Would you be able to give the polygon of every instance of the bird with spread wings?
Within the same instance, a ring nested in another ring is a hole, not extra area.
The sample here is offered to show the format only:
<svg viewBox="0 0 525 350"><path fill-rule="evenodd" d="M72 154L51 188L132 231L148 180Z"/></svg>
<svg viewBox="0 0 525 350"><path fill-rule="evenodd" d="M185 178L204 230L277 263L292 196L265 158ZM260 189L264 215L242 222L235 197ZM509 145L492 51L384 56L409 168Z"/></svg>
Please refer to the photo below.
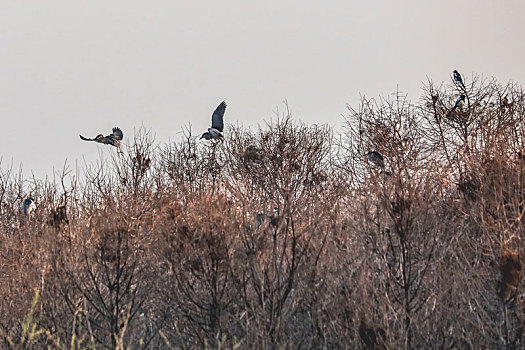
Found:
<svg viewBox="0 0 525 350"><path fill-rule="evenodd" d="M112 130L112 134L106 135L108 136L104 136L101 134L97 135L96 137L91 139L85 137L81 135L79 135L82 140L87 141L92 141L103 144L111 145L116 147L120 150L121 141L123 140L123 133L121 129L115 126Z"/></svg>
<svg viewBox="0 0 525 350"><path fill-rule="evenodd" d="M202 134L201 139L203 138L207 140L214 139L220 139L224 136L222 134L224 127L223 117L225 112L226 106L226 102L222 101L219 105L215 110L212 115L212 124L211 128L208 128L208 131Z"/></svg>

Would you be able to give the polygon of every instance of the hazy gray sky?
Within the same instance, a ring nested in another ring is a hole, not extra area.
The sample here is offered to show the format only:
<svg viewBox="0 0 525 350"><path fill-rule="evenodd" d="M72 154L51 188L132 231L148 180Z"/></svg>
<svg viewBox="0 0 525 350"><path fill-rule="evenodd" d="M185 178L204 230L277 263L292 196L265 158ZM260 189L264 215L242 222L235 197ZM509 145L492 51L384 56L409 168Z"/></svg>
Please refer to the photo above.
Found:
<svg viewBox="0 0 525 350"><path fill-rule="evenodd" d="M516 0L499 1L434 1L422 0L400 1L258 1L224 0L219 2L203 1L27 1L3 1L0 7L0 114L3 122L0 149L4 167L12 161L16 167L22 162L25 171L34 170L38 176L51 175L54 167L60 169L66 157L71 164L84 157L89 162L99 158L98 149L108 154L114 148L81 142L78 133L91 137L99 133L108 134L113 126L120 126L127 137L143 124L155 133L157 141L179 140L182 126L191 123L196 134L205 131L209 124L212 110L224 99L228 104L224 122L254 126L272 116L273 110L287 98L295 118L311 123L326 122L337 127L342 124L347 102L355 105L361 93L371 97L389 94L398 87L414 100L418 100L422 84L428 77L437 82L448 80L453 69L457 69L468 78L473 72L496 77L502 84L510 79L522 83L525 79L525 58L523 20L525 13L525 2Z"/></svg>

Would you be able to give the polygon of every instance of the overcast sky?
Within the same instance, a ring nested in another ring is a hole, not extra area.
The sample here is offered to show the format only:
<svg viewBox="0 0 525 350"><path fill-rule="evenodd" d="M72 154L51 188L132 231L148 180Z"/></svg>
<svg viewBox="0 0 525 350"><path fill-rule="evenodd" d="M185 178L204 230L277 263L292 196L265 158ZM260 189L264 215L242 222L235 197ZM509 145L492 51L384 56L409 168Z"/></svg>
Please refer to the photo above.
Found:
<svg viewBox="0 0 525 350"><path fill-rule="evenodd" d="M287 98L294 117L309 123L329 123L337 128L341 126L347 103L355 105L362 94L371 97L393 93L397 87L415 101L419 99L422 85L428 77L438 83L449 79L453 69L458 69L467 79L473 73L496 77L502 84L511 79L520 83L525 82L525 57L523 21L525 2L516 0L498 1L454 1L450 0L372 1L243 1L239 0L207 1L3 1L0 8L0 117L3 121L0 142L1 167L22 164L26 173L32 170L39 176L52 175L54 168L61 168L66 158L73 166L76 160L91 162L99 158L99 150L108 155L114 148L81 142L77 134L93 137L99 133L108 134L113 126L120 126L127 137L142 125L152 130L160 144L179 139L181 128L190 122L197 135L209 126L212 110L224 99L228 104L224 122L254 126L273 116L273 111Z"/></svg>

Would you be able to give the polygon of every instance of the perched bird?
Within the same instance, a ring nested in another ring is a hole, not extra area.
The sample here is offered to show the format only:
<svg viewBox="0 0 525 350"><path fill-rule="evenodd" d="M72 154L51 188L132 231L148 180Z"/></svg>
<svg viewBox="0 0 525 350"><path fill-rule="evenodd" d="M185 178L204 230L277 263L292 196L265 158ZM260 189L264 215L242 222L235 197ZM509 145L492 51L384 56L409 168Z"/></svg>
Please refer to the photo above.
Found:
<svg viewBox="0 0 525 350"><path fill-rule="evenodd" d="M263 150L252 144L246 148L242 157L244 161L248 162L249 161L258 161L262 159Z"/></svg>
<svg viewBox="0 0 525 350"><path fill-rule="evenodd" d="M460 95L456 101L454 106L450 111L448 114L452 113L454 111L458 108L462 108L464 106L465 102L465 100L466 96L462 94L463 95Z"/></svg>
<svg viewBox="0 0 525 350"><path fill-rule="evenodd" d="M366 154L367 159L373 163L375 165L381 168L383 168L385 167L384 160L383 156L378 152L374 151L368 151Z"/></svg>
<svg viewBox="0 0 525 350"><path fill-rule="evenodd" d="M270 223L273 227L277 228L279 226L281 219L278 207L274 207L271 215L269 215Z"/></svg>
<svg viewBox="0 0 525 350"><path fill-rule="evenodd" d="M33 198L28 198L24 199L22 207L23 209L24 214L30 217L31 213L36 207L35 202Z"/></svg>
<svg viewBox="0 0 525 350"><path fill-rule="evenodd" d="M53 226L58 229L59 229L63 226L61 225L65 225L69 224L66 205L62 205L55 208L56 209L51 209L51 211L48 219L47 222L48 225Z"/></svg>
<svg viewBox="0 0 525 350"><path fill-rule="evenodd" d="M223 118L227 104L223 100L215 110L212 115L212 124L211 128L208 128L208 131L202 134L201 139L203 138L207 140L214 139L220 139L224 136L222 134L224 126Z"/></svg>
<svg viewBox="0 0 525 350"><path fill-rule="evenodd" d="M362 317L358 330L359 336L365 349L375 350L376 349L386 349L385 341L386 339L386 333L382 327L375 326L370 324Z"/></svg>
<svg viewBox="0 0 525 350"><path fill-rule="evenodd" d="M257 214L255 218L255 222L256 228L259 228L266 220L266 215L263 213L257 213Z"/></svg>
<svg viewBox="0 0 525 350"><path fill-rule="evenodd" d="M454 81L455 81L461 84L464 89L465 87L465 86L463 82L462 78L460 74L457 70L454 70L453 73Z"/></svg>
<svg viewBox="0 0 525 350"><path fill-rule="evenodd" d="M87 141L94 141L98 143L107 144L117 147L120 151L120 145L123 138L123 133L120 128L116 127L115 126L112 130L112 134L105 136L101 134L97 135L96 137L92 139L86 138L81 135L79 135L82 140Z"/></svg>

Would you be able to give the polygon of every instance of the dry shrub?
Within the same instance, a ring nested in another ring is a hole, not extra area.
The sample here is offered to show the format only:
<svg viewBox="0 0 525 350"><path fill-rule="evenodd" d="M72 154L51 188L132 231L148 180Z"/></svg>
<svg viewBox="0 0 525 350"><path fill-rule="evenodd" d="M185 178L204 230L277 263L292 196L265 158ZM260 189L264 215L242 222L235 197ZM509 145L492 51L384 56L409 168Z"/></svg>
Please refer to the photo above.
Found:
<svg viewBox="0 0 525 350"><path fill-rule="evenodd" d="M0 322L5 348L12 339L23 339L29 309L34 325L45 331L31 341L34 348L238 348L282 349L287 348L366 349L523 348L522 326L525 321L521 283L521 246L517 244L523 236L524 164L523 160L525 99L520 87L475 77L465 87L428 83L420 104L413 104L399 92L386 99L363 99L358 109L351 109L341 135L328 127L295 122L288 111L252 132L239 126L227 128L223 142L198 142L187 128L182 141L157 148L149 130L139 129L124 153L87 166L73 175L66 166L54 181L25 180L13 169L0 170L0 280ZM36 199L38 209L28 218L19 208L28 195ZM384 170L369 163L364 155L372 149L384 157ZM448 113L459 93L467 94L463 109ZM38 302L32 305L35 289L40 291Z"/></svg>
<svg viewBox="0 0 525 350"><path fill-rule="evenodd" d="M514 297L517 292L521 282L521 264L518 253L510 250L506 248L503 249L500 267L501 275L500 287L498 293L501 298L505 301L507 301L513 297Z"/></svg>

